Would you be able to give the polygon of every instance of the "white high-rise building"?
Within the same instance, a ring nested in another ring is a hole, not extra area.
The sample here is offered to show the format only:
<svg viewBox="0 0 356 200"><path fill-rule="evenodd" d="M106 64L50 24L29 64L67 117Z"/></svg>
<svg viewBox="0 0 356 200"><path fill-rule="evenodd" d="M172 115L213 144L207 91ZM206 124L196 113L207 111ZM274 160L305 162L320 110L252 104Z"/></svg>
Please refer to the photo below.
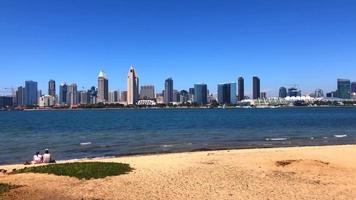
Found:
<svg viewBox="0 0 356 200"><path fill-rule="evenodd" d="M101 70L99 73L98 78L98 95L97 93L98 102L107 102L109 99L109 94L108 79L105 73Z"/></svg>
<svg viewBox="0 0 356 200"><path fill-rule="evenodd" d="M137 103L139 96L139 79L135 71L134 66L131 66L129 72L128 71L127 88L127 104L130 105L134 105Z"/></svg>

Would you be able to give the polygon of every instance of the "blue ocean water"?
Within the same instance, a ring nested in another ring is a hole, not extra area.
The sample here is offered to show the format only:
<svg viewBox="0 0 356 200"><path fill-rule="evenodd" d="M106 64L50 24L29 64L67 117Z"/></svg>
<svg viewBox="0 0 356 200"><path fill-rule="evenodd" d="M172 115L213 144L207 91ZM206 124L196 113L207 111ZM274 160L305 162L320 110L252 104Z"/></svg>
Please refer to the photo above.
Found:
<svg viewBox="0 0 356 200"><path fill-rule="evenodd" d="M190 151L206 149L218 149L264 147L341 144L347 144L356 143L356 108L282 108L280 109L131 109L109 110L82 110L44 111L0 112L0 164L21 163L32 158L33 154L46 148L50 148L56 160L91 157L111 156L133 154Z"/></svg>

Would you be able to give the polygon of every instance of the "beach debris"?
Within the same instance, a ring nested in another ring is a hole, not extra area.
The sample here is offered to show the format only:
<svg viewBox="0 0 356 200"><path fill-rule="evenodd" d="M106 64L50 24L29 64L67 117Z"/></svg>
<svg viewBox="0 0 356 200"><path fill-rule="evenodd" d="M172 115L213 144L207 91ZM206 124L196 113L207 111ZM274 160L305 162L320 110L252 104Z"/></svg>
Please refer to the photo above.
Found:
<svg viewBox="0 0 356 200"><path fill-rule="evenodd" d="M284 167L298 161L299 160L282 160L280 161L276 161L276 166L280 167Z"/></svg>

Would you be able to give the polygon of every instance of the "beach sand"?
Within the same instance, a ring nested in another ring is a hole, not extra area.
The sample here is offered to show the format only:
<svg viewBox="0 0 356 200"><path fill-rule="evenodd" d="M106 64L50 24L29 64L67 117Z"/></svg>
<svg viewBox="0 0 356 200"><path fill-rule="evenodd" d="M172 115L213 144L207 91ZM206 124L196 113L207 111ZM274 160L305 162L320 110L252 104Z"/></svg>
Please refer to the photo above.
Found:
<svg viewBox="0 0 356 200"><path fill-rule="evenodd" d="M0 183L9 183L23 186L6 193L2 198L7 199L143 199L268 199L356 199L356 145L346 145L343 146L304 147L213 151L137 156L102 159L98 160L105 162L118 162L129 163L135 170L125 175L94 180L79 180L74 178L43 174L30 174L0 175ZM0 169L22 168L24 165L0 166Z"/></svg>

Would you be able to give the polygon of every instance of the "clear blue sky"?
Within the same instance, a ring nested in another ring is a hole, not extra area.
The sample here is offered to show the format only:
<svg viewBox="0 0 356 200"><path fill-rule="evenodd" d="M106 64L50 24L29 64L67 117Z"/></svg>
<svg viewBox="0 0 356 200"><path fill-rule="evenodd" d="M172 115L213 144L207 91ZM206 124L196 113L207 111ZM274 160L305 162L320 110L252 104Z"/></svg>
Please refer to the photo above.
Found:
<svg viewBox="0 0 356 200"><path fill-rule="evenodd" d="M135 1L105 0L61 1L47 0L1 0L0 5L0 88L23 85L25 80L34 80L39 82L39 88L47 92L47 83L49 79L55 79L58 86L60 82L76 82L80 88L98 84L96 78L100 68L108 73L110 89L126 89L127 72L131 64L135 65L140 79L140 84L154 84L159 91L163 88L165 78L173 77L175 89L186 89L199 82L206 82L211 91L215 93L217 83L221 82L236 81L238 76L243 75L246 81L246 93L250 94L252 76L257 75L261 78L262 90L275 95L279 87L297 84L305 92L314 91L317 87L328 91L336 88L336 77L348 78L356 81L356 0L202 0L165 0L159 1L151 0Z"/></svg>

